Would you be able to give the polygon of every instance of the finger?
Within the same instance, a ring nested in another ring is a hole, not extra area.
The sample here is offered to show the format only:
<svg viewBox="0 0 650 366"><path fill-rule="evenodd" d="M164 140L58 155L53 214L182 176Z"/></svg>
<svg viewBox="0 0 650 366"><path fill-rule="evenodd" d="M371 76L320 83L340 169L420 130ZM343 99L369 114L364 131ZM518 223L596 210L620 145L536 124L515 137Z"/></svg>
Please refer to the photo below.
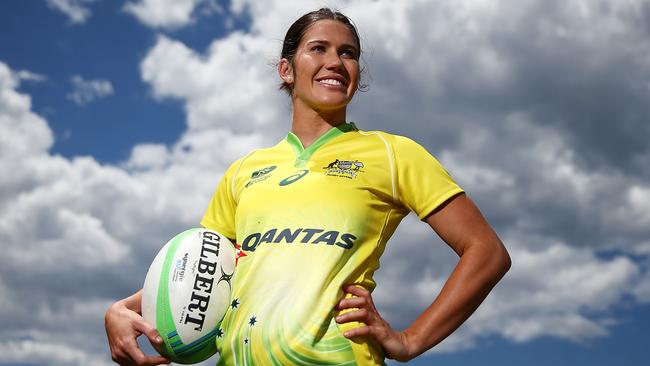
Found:
<svg viewBox="0 0 650 366"><path fill-rule="evenodd" d="M123 349L124 354L126 355L121 358L127 361L124 365L134 365L143 366L154 365L167 364L171 362L170 360L162 356L158 355L149 356L144 354L135 340L132 342L128 342Z"/></svg>
<svg viewBox="0 0 650 366"><path fill-rule="evenodd" d="M131 339L125 343L122 348L122 351L125 355L121 357L131 362L140 365L141 361L145 359L145 355L139 347L135 339Z"/></svg>
<svg viewBox="0 0 650 366"><path fill-rule="evenodd" d="M168 364L172 362L168 359L162 356L145 356L145 358L137 365L142 366L151 366L163 364Z"/></svg>
<svg viewBox="0 0 650 366"><path fill-rule="evenodd" d="M340 324L349 322L356 321L369 324L376 318L366 309L357 309L359 310L354 310L340 315L335 318L335 321Z"/></svg>
<svg viewBox="0 0 650 366"><path fill-rule="evenodd" d="M122 366L127 366L134 365L133 361L129 356L124 353L118 352L117 352L112 355L112 360L116 363Z"/></svg>
<svg viewBox="0 0 650 366"><path fill-rule="evenodd" d="M134 321L134 328L138 331L146 336L154 347L158 347L162 345L163 340L158 331L152 326L142 319Z"/></svg>
<svg viewBox="0 0 650 366"><path fill-rule="evenodd" d="M169 364L171 361L167 358L161 355L145 355L143 351L139 347L129 348L129 353L135 361L138 366L156 365L163 364ZM158 353L162 353L160 351L163 344L152 344Z"/></svg>
<svg viewBox="0 0 650 366"><path fill-rule="evenodd" d="M352 308L361 308L368 304L368 299L364 297L354 297L350 298L345 298L339 301L339 302L336 307L337 310L342 310Z"/></svg>
<svg viewBox="0 0 650 366"><path fill-rule="evenodd" d="M357 328L353 328L343 333L346 338L351 338L355 337L366 336L371 337L382 344L385 341L390 338L390 332L387 328L379 326L365 325Z"/></svg>
<svg viewBox="0 0 650 366"><path fill-rule="evenodd" d="M357 296L366 297L370 297L370 292L356 284L350 284L348 285L344 285L343 287L343 291Z"/></svg>
<svg viewBox="0 0 650 366"><path fill-rule="evenodd" d="M131 348L127 352L131 358L135 363L135 365L142 366L150 366L163 364L167 364L171 362L170 360L164 357L159 355L149 356L145 355L140 348Z"/></svg>
<svg viewBox="0 0 650 366"><path fill-rule="evenodd" d="M360 327L354 328L344 332L343 335L347 338L351 338L370 335L371 333L371 327L367 326L362 326Z"/></svg>
<svg viewBox="0 0 650 366"><path fill-rule="evenodd" d="M163 340L158 331L152 326L141 318L134 322L134 328L146 336L154 348L160 353L163 345ZM151 356L145 356L138 346L137 351L139 359L137 359L138 365L153 365L166 364L171 362L170 360L164 357L159 355ZM140 353L142 357L140 359Z"/></svg>

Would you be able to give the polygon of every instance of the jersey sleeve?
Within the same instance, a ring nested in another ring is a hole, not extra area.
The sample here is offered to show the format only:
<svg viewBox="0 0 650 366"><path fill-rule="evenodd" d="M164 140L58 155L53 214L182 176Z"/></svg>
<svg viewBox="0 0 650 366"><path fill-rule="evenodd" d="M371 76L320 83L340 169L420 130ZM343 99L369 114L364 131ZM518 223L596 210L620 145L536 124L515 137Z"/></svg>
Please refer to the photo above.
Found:
<svg viewBox="0 0 650 366"><path fill-rule="evenodd" d="M236 239L235 215L237 206L232 191L234 176L236 168L240 163L240 159L230 166L224 174L218 186L216 191L210 201L207 209L201 221L201 225L206 228L216 231L231 239Z"/></svg>
<svg viewBox="0 0 650 366"><path fill-rule="evenodd" d="M436 158L420 145L411 139L401 136L395 136L394 145L394 153L396 172L397 195L400 203L410 210L416 213L422 221L438 207L456 194L463 192L462 188L457 184Z"/></svg>

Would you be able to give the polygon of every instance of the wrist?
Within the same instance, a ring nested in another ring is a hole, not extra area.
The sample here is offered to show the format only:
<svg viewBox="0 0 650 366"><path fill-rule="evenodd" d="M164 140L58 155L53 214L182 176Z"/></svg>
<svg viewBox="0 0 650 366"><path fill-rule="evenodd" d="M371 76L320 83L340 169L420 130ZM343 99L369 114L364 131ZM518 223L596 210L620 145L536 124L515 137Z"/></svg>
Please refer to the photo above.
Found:
<svg viewBox="0 0 650 366"><path fill-rule="evenodd" d="M415 358L423 352L421 343L419 337L414 333L408 329L401 332L403 337L406 348L408 360Z"/></svg>
<svg viewBox="0 0 650 366"><path fill-rule="evenodd" d="M111 304L107 310L105 314L105 326L108 330L109 325L113 323L123 309L127 309L126 308L123 303L122 305L122 299Z"/></svg>
<svg viewBox="0 0 650 366"><path fill-rule="evenodd" d="M400 362L405 362L409 361L417 356L414 350L416 349L413 344L413 341L410 334L407 333L407 331L394 331L396 334L396 338L401 346L395 348L391 348L391 351L385 354L386 357Z"/></svg>
<svg viewBox="0 0 650 366"><path fill-rule="evenodd" d="M135 312L141 315L141 308L142 290L141 290L128 297L118 301L116 304L121 309L127 309Z"/></svg>

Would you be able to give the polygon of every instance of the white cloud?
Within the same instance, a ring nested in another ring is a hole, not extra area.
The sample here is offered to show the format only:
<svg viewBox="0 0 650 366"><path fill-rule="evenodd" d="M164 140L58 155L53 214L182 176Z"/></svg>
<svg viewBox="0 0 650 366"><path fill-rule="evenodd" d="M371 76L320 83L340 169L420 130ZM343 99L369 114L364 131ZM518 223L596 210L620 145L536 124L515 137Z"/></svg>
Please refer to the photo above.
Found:
<svg viewBox="0 0 650 366"><path fill-rule="evenodd" d="M477 336L495 334L516 342L523 342L545 336L550 336L578 342L608 335L612 316L608 310L633 292L633 287L641 282L639 266L626 257L619 257L609 260L599 259L591 250L573 248L563 243L545 242L535 248L521 241L529 239L525 236L503 236L512 258L513 267L477 311L462 328L435 348L433 352L452 352L474 347ZM391 324L400 328L407 327L433 300L458 261L456 254L436 237L432 229L411 215L402 223L389 243L383 257L382 266L376 275L378 286L374 295L376 303Z"/></svg>
<svg viewBox="0 0 650 366"><path fill-rule="evenodd" d="M516 243L513 243L512 257L515 264L508 277L499 287L485 308L478 311L476 320L491 317L492 324L488 323L493 332L501 331L506 336L516 341L527 341L538 337L547 336L566 338L576 341L607 335L611 315L607 311L626 295L631 294L631 288L638 280L639 266L626 257L618 257L611 260L600 259L589 250L572 248L562 244L551 244L537 251L517 249ZM493 317L497 311L509 315L506 317Z"/></svg>
<svg viewBox="0 0 650 366"><path fill-rule="evenodd" d="M93 336L103 332L100 318L108 303L107 296L114 298L127 292L139 285L133 278L143 278L145 269L139 263L149 262L161 244L182 227L195 226L204 205L203 201L189 209L185 205L192 205L185 200L167 200L175 194L160 193L146 185L165 187L165 179L160 176L153 180L156 184L146 179L139 180L118 168L100 165L94 159L86 157L70 160L47 153L54 140L46 121L32 111L30 97L18 92L20 76L0 61L0 181L0 234L4 254L0 259L0 286L3 329L0 333L0 349L29 350L31 358L20 359L38 363L55 347L59 350L56 356L50 355L50 364L82 365L99 364L97 352L106 352L104 337ZM8 350L0 355L0 362L14 362L20 353ZM54 335L68 327L67 333L76 336L54 344L50 339L61 339ZM171 190L194 190L194 186L181 188L171 183ZM211 189L206 183L200 195L209 196ZM90 317L93 322L75 322ZM44 315L40 321L34 321L38 314ZM58 316L63 309L67 309L65 316Z"/></svg>
<svg viewBox="0 0 650 366"><path fill-rule="evenodd" d="M226 128L235 132L260 133L259 128L268 128L271 132L271 138L281 136L284 132L274 133L272 126L282 126L281 131L287 130L288 122L286 111L287 100L282 94L275 91L278 83L274 69L270 64L278 47L270 38L262 38L236 32L212 43L206 55L200 55L180 42L161 36L142 62L141 69L143 79L152 85L154 93L159 97L169 97L180 98L186 101L187 119L189 131L199 131L215 128ZM256 108L248 108L253 104Z"/></svg>
<svg viewBox="0 0 650 366"><path fill-rule="evenodd" d="M626 227L633 228L637 230L644 230L650 227L650 188L647 184L641 185L635 185L633 184L625 188L625 204L618 207L614 210L613 215L617 224L625 223Z"/></svg>
<svg viewBox="0 0 650 366"><path fill-rule="evenodd" d="M74 90L67 95L67 98L71 100L76 104L81 106L92 102L95 100L107 97L114 93L113 86L109 80L101 79L84 80L80 75L74 75L71 80Z"/></svg>
<svg viewBox="0 0 650 366"><path fill-rule="evenodd" d="M126 164L127 167L134 170L160 170L170 163L169 149L164 144L141 144L134 147L129 160Z"/></svg>
<svg viewBox="0 0 650 366"><path fill-rule="evenodd" d="M69 19L71 23L76 24L82 24L91 16L91 12L87 6L96 1L97 0L47 0L48 6L56 10L61 12L66 15Z"/></svg>
<svg viewBox="0 0 650 366"><path fill-rule="evenodd" d="M46 77L43 75L39 74L26 70L21 70L15 73L15 74L18 79L26 81L31 81L38 82L45 81Z"/></svg>
<svg viewBox="0 0 650 366"><path fill-rule="evenodd" d="M49 341L42 342L31 340L23 340L19 341L0 341L0 362L7 363L30 363L56 366L79 365L104 365L108 366L114 364L103 357L93 356L76 346L63 343L47 342Z"/></svg>
<svg viewBox="0 0 650 366"><path fill-rule="evenodd" d="M638 285L635 289L634 294L635 295L637 299L643 303L650 303L650 275L646 275L643 279L639 281Z"/></svg>
<svg viewBox="0 0 650 366"><path fill-rule="evenodd" d="M31 112L31 99L28 95L20 94L15 90L19 84L20 80L4 63L0 63L0 89L2 93L0 97L0 128L3 132L0 136L0 156L4 157L0 161L0 169L5 171L0 176L4 188L1 192L5 192L5 188L13 185L4 185L10 182L16 182L20 180L21 172L18 158L31 157L43 152L50 147L53 142L53 135L47 126L47 122L39 116ZM0 202L7 196L0 194Z"/></svg>
<svg viewBox="0 0 650 366"><path fill-rule="evenodd" d="M61 353L47 362L54 365L102 364L97 359L109 360L101 319L108 303L135 291L141 284L148 264L162 244L181 230L197 225L221 174L230 163L252 147L261 145L262 133L255 135L231 132L227 124L189 130L174 146L166 147L141 145L134 149L132 159L121 167L101 165L89 156L67 159L47 153L53 143L52 132L44 119L33 112L29 96L18 92L21 77L0 61L0 184L0 233L4 254L0 259L0 288L3 329L0 333L0 349L14 348L32 352L28 362L42 363L42 357L57 346ZM60 342L51 342L64 329L76 336ZM15 362L18 353L12 351L0 356L0 362ZM69 319L86 319L90 316L93 321L77 322ZM68 309L64 317L60 309ZM27 274L23 268L33 268ZM40 321L33 320L37 313Z"/></svg>
<svg viewBox="0 0 650 366"><path fill-rule="evenodd" d="M650 240L637 248L637 253L640 257L643 264L643 272L640 277L638 281L632 290L635 297L639 302L646 304L650 304Z"/></svg>
<svg viewBox="0 0 650 366"><path fill-rule="evenodd" d="M141 0L138 2L128 2L123 6L124 11L132 14L141 22L150 27L172 29L182 27L191 24L194 20L192 16L200 5L204 5L201 13L224 12L215 0Z"/></svg>

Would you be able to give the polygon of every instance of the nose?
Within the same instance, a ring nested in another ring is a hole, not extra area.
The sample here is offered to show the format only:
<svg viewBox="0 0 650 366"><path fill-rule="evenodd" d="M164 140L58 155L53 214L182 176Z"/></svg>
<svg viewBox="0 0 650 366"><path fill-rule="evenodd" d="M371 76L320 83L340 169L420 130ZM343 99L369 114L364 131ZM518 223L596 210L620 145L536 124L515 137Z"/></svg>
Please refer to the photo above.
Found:
<svg viewBox="0 0 650 366"><path fill-rule="evenodd" d="M343 67L343 63L339 54L334 49L333 51L329 51L326 56L325 65L326 69L331 70L335 70L340 69Z"/></svg>

